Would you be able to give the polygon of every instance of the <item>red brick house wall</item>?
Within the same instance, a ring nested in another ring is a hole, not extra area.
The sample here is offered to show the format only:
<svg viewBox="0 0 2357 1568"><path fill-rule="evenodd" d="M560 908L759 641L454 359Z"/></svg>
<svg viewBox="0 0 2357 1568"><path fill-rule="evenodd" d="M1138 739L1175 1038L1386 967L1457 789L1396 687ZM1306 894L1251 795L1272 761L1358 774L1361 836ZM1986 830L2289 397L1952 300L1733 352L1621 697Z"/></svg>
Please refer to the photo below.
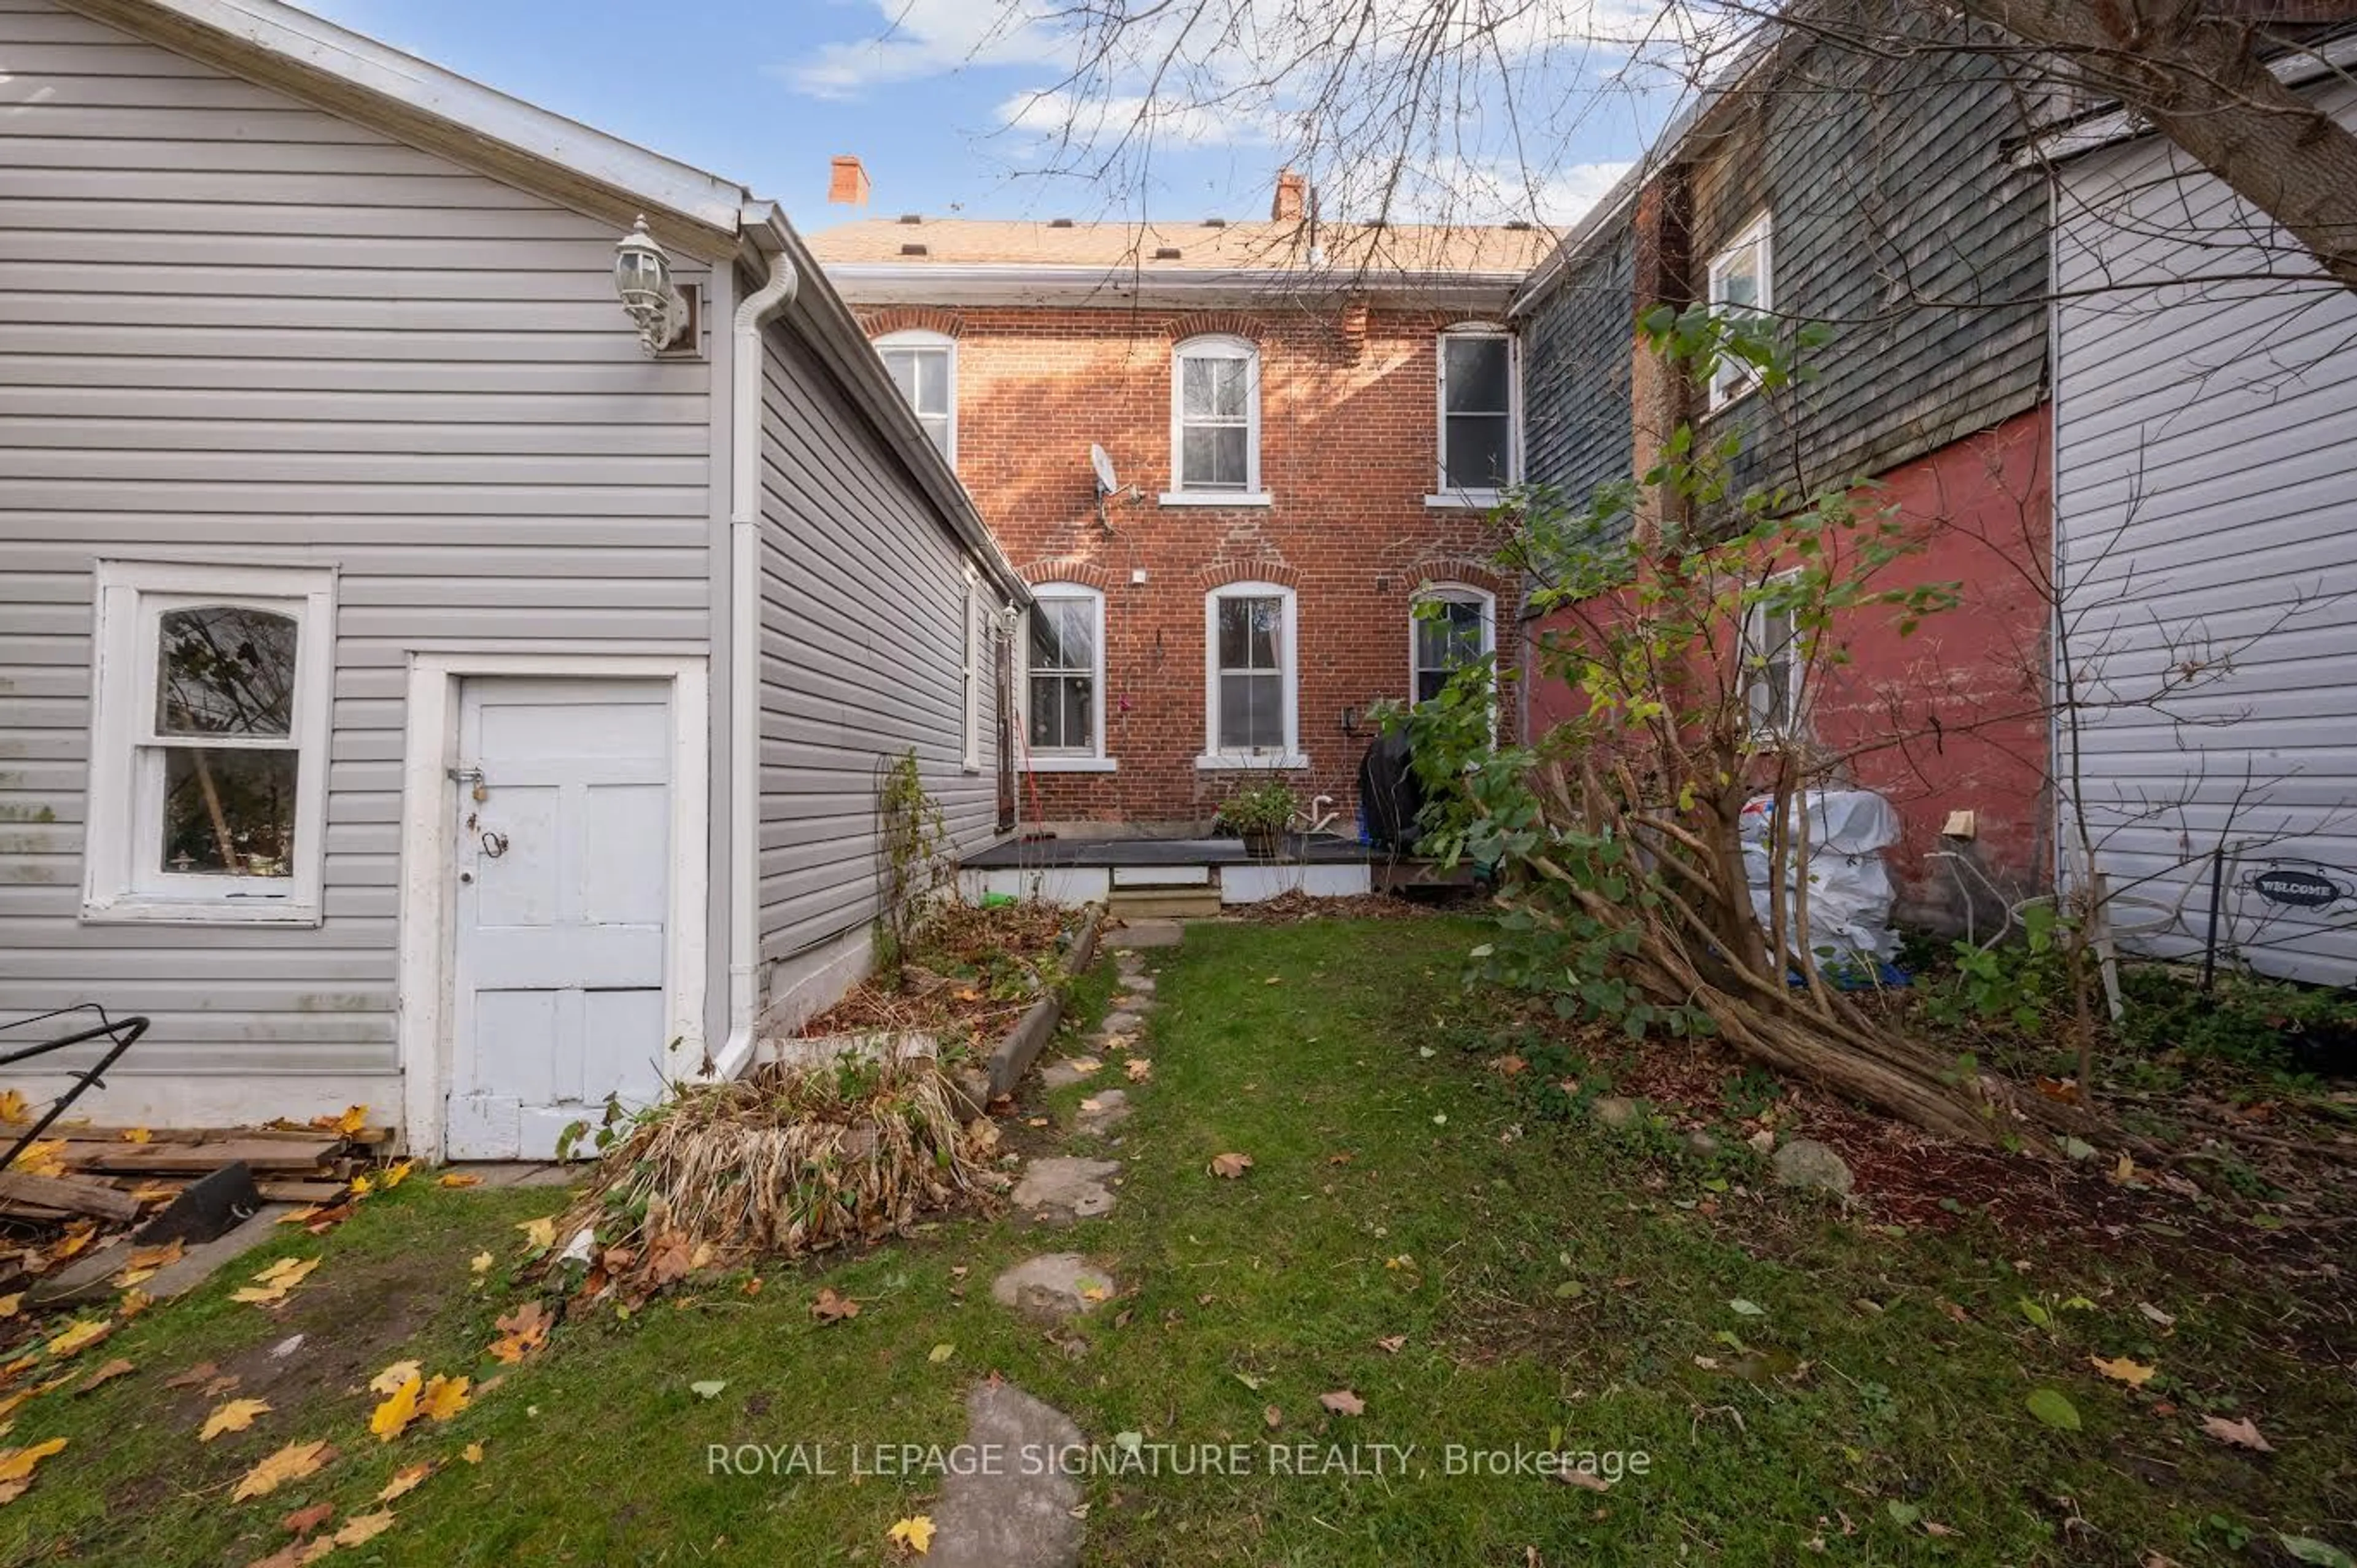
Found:
<svg viewBox="0 0 2357 1568"><path fill-rule="evenodd" d="M1174 824L1208 819L1226 794L1262 772L1198 770L1206 745L1205 594L1221 584L1259 580L1297 592L1299 749L1311 766L1280 773L1302 797L1330 795L1341 831L1354 831L1357 768L1375 732L1367 708L1408 694L1412 596L1427 583L1458 582L1494 593L1500 665L1512 665L1518 584L1491 566L1498 537L1481 511L1426 506L1437 480L1437 337L1455 317L1336 302L1316 309L1289 299L1264 309L1194 312L1141 307L873 306L860 313L871 337L917 328L955 338L956 467L1009 556L1032 583L1081 582L1105 595L1105 747L1114 772L1031 772L1018 780L1025 822ZM1261 381L1261 489L1275 499L1266 508L1159 504L1171 474L1172 347L1206 332L1244 337L1258 345ZM1092 441L1106 448L1125 492L1099 506L1087 453ZM1516 703L1500 703L1508 727Z"/></svg>

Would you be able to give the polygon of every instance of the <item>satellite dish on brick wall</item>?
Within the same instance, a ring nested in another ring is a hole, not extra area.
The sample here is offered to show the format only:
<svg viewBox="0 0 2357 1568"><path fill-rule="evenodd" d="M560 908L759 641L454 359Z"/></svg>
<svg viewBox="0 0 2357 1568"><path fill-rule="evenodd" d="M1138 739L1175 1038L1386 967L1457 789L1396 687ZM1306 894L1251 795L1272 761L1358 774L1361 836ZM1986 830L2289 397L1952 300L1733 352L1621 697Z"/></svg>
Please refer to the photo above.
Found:
<svg viewBox="0 0 2357 1568"><path fill-rule="evenodd" d="M1118 489L1114 466L1109 456L1100 444L1091 443L1090 458L1100 497L1113 495Z"/></svg>

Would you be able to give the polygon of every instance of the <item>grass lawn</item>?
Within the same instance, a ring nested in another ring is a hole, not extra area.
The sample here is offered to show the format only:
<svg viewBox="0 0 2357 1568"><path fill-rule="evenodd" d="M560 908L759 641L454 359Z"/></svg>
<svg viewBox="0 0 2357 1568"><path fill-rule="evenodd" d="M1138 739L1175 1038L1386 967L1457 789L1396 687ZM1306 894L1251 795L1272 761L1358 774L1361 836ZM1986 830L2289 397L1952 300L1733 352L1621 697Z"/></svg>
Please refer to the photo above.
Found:
<svg viewBox="0 0 2357 1568"><path fill-rule="evenodd" d="M716 1281L623 1318L611 1305L578 1308L520 1369L485 1360L524 1222L562 1207L560 1193L443 1191L415 1177L323 1240L291 1235L280 1250L325 1260L280 1309L226 1299L269 1255L194 1297L143 1314L74 1365L127 1357L138 1369L88 1393L45 1392L17 1411L5 1444L70 1440L0 1518L0 1561L242 1565L286 1544L281 1516L318 1501L361 1515L396 1469L431 1459L443 1467L393 1505L393 1528L327 1561L388 1564L866 1563L903 1560L885 1531L939 1497L937 1476L851 1476L852 1444L955 1444L970 1384L993 1370L1071 1414L1093 1442L1253 1445L1254 1475L1090 1477L1086 1563L1114 1565L1784 1563L2292 1563L2276 1533L2357 1543L2357 1416L2348 1309L2307 1282L2169 1254L2165 1237L1999 1234L1971 1206L1947 1235L1754 1187L1749 1152L1678 1157L1657 1129L1529 1122L1522 1086L1483 1067L1484 1012L1455 983L1475 926L1433 919L1198 928L1158 964L1160 1004L1135 1051L1154 1062L1133 1117L1112 1149L1062 1133L1084 1089L1026 1108L1057 1128L1008 1127L1012 1144L1121 1157L1128 1167L1116 1212L1062 1232L963 1218L864 1256ZM1021 1323L988 1300L991 1277L1026 1255L1082 1249L1125 1293L1058 1334ZM450 1422L377 1441L368 1380L396 1359L502 1382ZM1536 1477L1449 1475L1450 1446L1644 1455L1648 1468L1598 1491ZM274 1407L244 1432L196 1442L210 1401L163 1380L208 1359ZM341 1455L313 1477L242 1504L229 1490L255 1461L291 1440L326 1438ZM735 1444L823 1445L835 1476L719 1474L707 1455ZM1266 1444L1357 1444L1362 1474L1271 1475ZM2201 1416L2252 1417L2275 1452L2246 1453L2202 1434ZM821 1326L807 1308L821 1283L861 1303L856 1318ZM2024 1404L2038 1388L2066 1396L2080 1429L2045 1425ZM2091 1355L2158 1367L2141 1391L2099 1376ZM1208 1173L1222 1152L1254 1157L1242 1180ZM1355 1418L1320 1409L1340 1390L1364 1400Z"/></svg>

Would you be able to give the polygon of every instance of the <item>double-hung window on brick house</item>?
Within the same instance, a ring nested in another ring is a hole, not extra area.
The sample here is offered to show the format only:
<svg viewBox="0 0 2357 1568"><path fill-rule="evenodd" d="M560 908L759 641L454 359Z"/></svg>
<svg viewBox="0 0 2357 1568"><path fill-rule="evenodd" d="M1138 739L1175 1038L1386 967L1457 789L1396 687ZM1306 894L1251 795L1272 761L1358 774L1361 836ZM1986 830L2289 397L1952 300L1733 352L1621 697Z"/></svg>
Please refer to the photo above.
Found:
<svg viewBox="0 0 2357 1568"><path fill-rule="evenodd" d="M1206 768L1240 767L1288 768L1307 766L1298 754L1296 600L1292 589L1266 583L1242 583L1218 588L1207 596L1207 749L1198 765Z"/></svg>
<svg viewBox="0 0 2357 1568"><path fill-rule="evenodd" d="M956 375L955 339L942 334L925 330L908 330L886 335L877 340L876 347L892 378L930 440L953 467L956 459Z"/></svg>
<svg viewBox="0 0 2357 1568"><path fill-rule="evenodd" d="M1519 406L1512 338L1501 330L1478 324L1451 328L1438 338L1438 485L1429 504L1495 505L1501 490L1518 479Z"/></svg>
<svg viewBox="0 0 2357 1568"><path fill-rule="evenodd" d="M1026 648L1026 746L1033 768L1041 771L1083 771L1111 768L1103 742L1104 597L1098 590L1076 584L1045 584L1035 586Z"/></svg>
<svg viewBox="0 0 2357 1568"><path fill-rule="evenodd" d="M1260 479L1260 363L1257 349L1244 338L1210 335L1182 341L1173 351L1172 489L1161 498L1165 503L1265 505Z"/></svg>
<svg viewBox="0 0 2357 1568"><path fill-rule="evenodd" d="M315 924L319 918L334 616L333 573L321 569L102 562L98 565L97 667L83 912L85 918Z"/></svg>
<svg viewBox="0 0 2357 1568"><path fill-rule="evenodd" d="M1754 736L1769 739L1792 736L1803 716L1805 677L1804 650L1790 604L1758 602L1746 607L1741 639L1740 660L1749 727ZM1789 574L1770 580L1772 585L1789 580Z"/></svg>

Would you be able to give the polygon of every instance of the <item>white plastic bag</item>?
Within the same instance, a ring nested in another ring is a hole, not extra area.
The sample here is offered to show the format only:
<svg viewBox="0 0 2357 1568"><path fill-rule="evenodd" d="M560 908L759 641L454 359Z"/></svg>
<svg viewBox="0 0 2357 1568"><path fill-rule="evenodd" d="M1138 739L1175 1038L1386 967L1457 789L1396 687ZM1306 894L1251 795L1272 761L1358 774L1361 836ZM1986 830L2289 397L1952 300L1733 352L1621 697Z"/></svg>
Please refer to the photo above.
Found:
<svg viewBox="0 0 2357 1568"><path fill-rule="evenodd" d="M1895 894L1880 852L1900 840L1900 819L1888 800L1869 790L1810 791L1794 800L1786 842L1797 848L1803 823L1807 833L1808 931L1801 934L1788 886L1786 925L1795 957L1805 949L1820 966L1875 968L1895 957L1898 942L1889 920ZM1773 798L1762 796L1747 803L1739 826L1754 911L1764 931L1773 928L1768 843Z"/></svg>

